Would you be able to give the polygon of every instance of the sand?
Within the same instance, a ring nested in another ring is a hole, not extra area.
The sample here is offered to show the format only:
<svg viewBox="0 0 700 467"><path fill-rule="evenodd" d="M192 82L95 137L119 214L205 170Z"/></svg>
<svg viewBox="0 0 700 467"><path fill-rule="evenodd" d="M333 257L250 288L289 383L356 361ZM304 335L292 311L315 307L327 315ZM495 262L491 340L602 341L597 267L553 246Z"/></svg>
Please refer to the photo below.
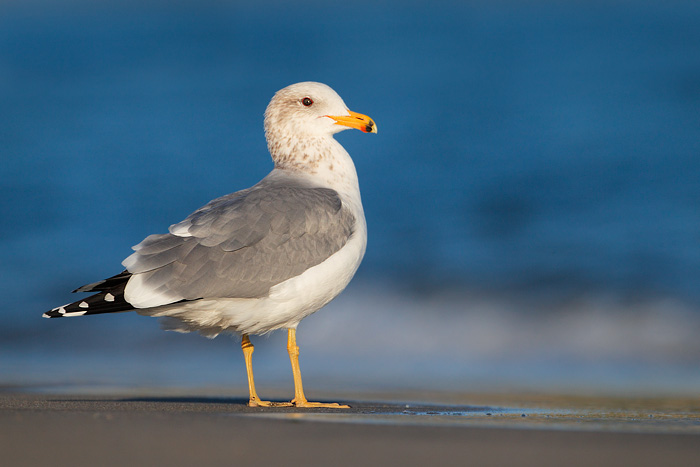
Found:
<svg viewBox="0 0 700 467"><path fill-rule="evenodd" d="M4 466L97 466L150 465L187 466L222 465L476 465L480 466L605 465L700 465L700 398L629 398L575 397L559 395L419 394L367 394L341 400L352 405L350 410L315 410L247 408L245 400L211 396L211 392L159 390L106 394L81 391L49 393L6 388L0 394L0 463ZM417 398L434 402L413 403ZM326 401L334 394L324 394Z"/></svg>

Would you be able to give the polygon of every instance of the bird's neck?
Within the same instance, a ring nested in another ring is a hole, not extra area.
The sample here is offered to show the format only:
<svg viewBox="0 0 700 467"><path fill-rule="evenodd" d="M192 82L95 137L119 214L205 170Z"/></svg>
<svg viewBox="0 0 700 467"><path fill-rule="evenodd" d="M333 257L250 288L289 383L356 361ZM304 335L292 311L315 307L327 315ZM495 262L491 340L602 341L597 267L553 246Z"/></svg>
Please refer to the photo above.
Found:
<svg viewBox="0 0 700 467"><path fill-rule="evenodd" d="M280 139L268 138L268 146L276 169L308 175L320 184L340 192L359 195L359 188L357 174L353 161L345 149L331 136L321 137L293 138Z"/></svg>

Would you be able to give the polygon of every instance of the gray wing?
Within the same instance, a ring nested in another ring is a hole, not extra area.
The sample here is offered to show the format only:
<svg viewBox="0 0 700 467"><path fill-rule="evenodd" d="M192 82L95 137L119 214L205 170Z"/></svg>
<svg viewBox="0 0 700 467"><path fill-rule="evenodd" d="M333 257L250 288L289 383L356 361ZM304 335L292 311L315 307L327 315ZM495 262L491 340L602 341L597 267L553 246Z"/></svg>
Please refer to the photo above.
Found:
<svg viewBox="0 0 700 467"><path fill-rule="evenodd" d="M251 298L266 296L271 287L293 277L320 263L342 248L353 232L355 219L334 190L262 182L252 188L219 198L196 211L183 221L172 226L169 234L151 235L134 248L135 252L123 263L130 273L141 275L140 295L145 292L167 297L162 305L182 299L189 300L212 297Z"/></svg>

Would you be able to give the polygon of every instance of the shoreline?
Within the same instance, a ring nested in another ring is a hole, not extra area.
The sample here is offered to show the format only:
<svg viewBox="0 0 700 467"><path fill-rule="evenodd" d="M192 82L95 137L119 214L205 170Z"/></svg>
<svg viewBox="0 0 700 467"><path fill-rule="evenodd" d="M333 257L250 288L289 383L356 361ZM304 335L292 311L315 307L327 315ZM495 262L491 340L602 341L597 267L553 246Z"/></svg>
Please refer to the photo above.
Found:
<svg viewBox="0 0 700 467"><path fill-rule="evenodd" d="M246 398L216 396L216 391L164 390L153 389L115 393L47 393L5 389L0 392L0 451L8 465L116 465L152 463L159 465L228 465L232 463L329 465L388 464L419 465L429 462L444 465L462 465L468 460L475 465L688 465L700 461L700 398L647 397L643 398L518 394L451 393L439 396L427 394L434 402L409 402L410 393L385 393L378 402L380 394L362 394L350 401L342 394L324 393L320 400L350 402L351 409L248 408Z"/></svg>

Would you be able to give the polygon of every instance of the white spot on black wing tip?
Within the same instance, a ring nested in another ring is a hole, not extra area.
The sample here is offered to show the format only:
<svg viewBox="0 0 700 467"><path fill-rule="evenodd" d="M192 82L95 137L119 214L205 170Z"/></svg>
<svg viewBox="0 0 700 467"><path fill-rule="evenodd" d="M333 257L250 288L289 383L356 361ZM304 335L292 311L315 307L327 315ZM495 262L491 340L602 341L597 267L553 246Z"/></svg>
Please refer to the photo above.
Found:
<svg viewBox="0 0 700 467"><path fill-rule="evenodd" d="M79 304L80 309L81 308L88 308L89 306L89 304L87 302L83 301Z"/></svg>
<svg viewBox="0 0 700 467"><path fill-rule="evenodd" d="M71 316L70 312L66 311L65 307L69 306L71 304L68 304L54 308L51 310L42 314L42 317L49 318L56 318L68 316Z"/></svg>
<svg viewBox="0 0 700 467"><path fill-rule="evenodd" d="M104 296L104 300L109 302L113 302L115 299L114 295L110 294L112 293L108 293Z"/></svg>

